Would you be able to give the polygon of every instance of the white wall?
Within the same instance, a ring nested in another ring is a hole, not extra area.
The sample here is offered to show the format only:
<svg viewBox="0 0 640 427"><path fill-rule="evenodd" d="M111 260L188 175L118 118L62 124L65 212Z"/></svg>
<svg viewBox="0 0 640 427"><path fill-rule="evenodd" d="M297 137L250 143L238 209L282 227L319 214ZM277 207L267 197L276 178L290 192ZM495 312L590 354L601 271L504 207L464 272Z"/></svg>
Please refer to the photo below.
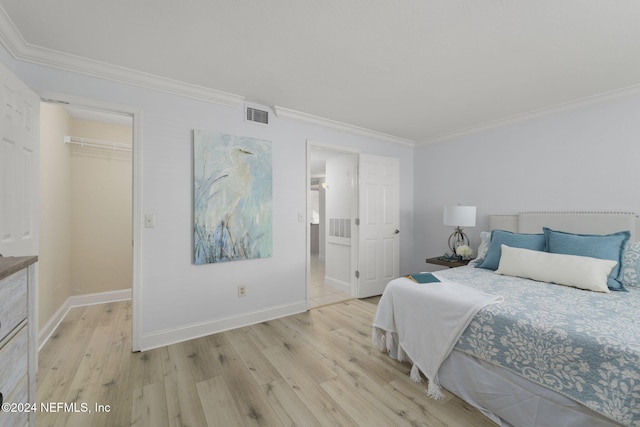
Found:
<svg viewBox="0 0 640 427"><path fill-rule="evenodd" d="M298 222L298 213L306 211L306 139L357 149L368 153L398 157L401 165L401 226L403 230L401 245L401 271L408 272L413 246L413 168L412 149L361 136L308 124L281 120L272 115L272 123L268 126L244 122L242 108L231 108L35 65L13 61L3 52L0 59L10 62L7 66L35 90L50 90L137 107L142 110L142 211L156 215L156 229L143 229L141 269L141 346L147 348L264 319L287 312L294 312L306 306L306 221ZM192 265L191 185L192 129L204 129L270 140L273 144L273 219L274 245L272 258L198 266ZM238 284L246 285L247 297L237 298Z"/></svg>
<svg viewBox="0 0 640 427"><path fill-rule="evenodd" d="M72 242L71 295L90 294L131 288L132 266L132 226L131 219L132 171L131 152L113 152L76 146L71 146L71 238ZM72 119L70 133L73 136L132 144L132 127L84 120Z"/></svg>
<svg viewBox="0 0 640 427"><path fill-rule="evenodd" d="M448 141L416 148L415 161L415 233L416 249L413 264L413 269L425 268L425 257L441 255L447 250L446 240L453 229L442 224L443 205L460 203L477 206L477 226L468 230L475 250L479 242L479 232L487 229L489 214L508 214L536 210L628 211L640 213L640 193L638 189L640 161L640 94L558 113Z"/></svg>

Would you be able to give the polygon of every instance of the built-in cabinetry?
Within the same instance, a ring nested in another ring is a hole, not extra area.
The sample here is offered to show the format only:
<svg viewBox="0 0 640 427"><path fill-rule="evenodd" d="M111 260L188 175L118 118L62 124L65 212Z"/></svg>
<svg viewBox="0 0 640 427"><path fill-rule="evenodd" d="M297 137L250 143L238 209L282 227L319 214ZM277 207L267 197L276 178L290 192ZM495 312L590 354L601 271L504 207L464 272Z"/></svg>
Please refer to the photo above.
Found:
<svg viewBox="0 0 640 427"><path fill-rule="evenodd" d="M35 405L35 384L36 362L34 309L34 265L37 260L36 256L28 257L0 257L0 400L11 405L2 405L0 412L0 426L35 426L35 411L31 405Z"/></svg>

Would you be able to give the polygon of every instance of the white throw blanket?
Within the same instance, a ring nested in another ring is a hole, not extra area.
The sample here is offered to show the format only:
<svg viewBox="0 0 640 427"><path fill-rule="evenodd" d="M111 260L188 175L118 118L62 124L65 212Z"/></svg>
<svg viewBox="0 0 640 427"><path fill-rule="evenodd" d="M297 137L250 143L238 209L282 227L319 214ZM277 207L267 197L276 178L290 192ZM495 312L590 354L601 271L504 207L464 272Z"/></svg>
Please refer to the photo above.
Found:
<svg viewBox="0 0 640 427"><path fill-rule="evenodd" d="M405 354L414 365L410 377L415 381L420 381L418 368L429 381L428 394L435 399L444 397L439 387L438 372L441 365L448 356L458 340L477 312L486 305L503 302L503 297L487 294L472 288L438 277L442 282L419 284L406 278L398 278L389 282L380 300L373 323L373 341L382 351L386 350L392 358L405 361Z"/></svg>

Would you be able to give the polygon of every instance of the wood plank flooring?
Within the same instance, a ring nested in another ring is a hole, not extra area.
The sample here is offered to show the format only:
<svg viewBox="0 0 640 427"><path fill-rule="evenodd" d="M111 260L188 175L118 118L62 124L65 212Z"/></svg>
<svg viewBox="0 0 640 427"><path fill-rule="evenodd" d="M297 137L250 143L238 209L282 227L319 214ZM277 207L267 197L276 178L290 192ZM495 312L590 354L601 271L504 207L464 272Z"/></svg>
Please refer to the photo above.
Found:
<svg viewBox="0 0 640 427"><path fill-rule="evenodd" d="M492 422L450 393L442 402L426 397L425 386L411 382L409 378L410 365L393 361L371 344L371 324L378 298L365 300L353 300L312 310L306 313L275 320L141 353L131 353L131 302L120 302L72 309L39 354L39 371L37 377L37 401L46 403L57 411L37 412L36 426L192 426L444 426L495 426Z"/></svg>

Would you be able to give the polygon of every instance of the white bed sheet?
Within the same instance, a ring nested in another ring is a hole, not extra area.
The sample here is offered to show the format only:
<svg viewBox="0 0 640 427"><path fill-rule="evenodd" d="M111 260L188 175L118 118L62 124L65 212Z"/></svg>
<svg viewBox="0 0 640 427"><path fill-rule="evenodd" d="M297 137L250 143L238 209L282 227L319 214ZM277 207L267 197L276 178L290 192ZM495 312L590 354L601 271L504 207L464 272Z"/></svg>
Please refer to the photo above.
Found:
<svg viewBox="0 0 640 427"><path fill-rule="evenodd" d="M389 282L381 299L373 322L374 329L373 338L381 350L384 349L382 336L386 335L386 347L391 357L402 360L401 354L405 354L428 379L428 395L435 398L445 397L440 390L438 379L438 370L476 313L485 306L504 301L501 296L491 295L440 277L434 273L442 281L433 283L419 284L407 278L399 278ZM397 337L391 338L394 333Z"/></svg>

